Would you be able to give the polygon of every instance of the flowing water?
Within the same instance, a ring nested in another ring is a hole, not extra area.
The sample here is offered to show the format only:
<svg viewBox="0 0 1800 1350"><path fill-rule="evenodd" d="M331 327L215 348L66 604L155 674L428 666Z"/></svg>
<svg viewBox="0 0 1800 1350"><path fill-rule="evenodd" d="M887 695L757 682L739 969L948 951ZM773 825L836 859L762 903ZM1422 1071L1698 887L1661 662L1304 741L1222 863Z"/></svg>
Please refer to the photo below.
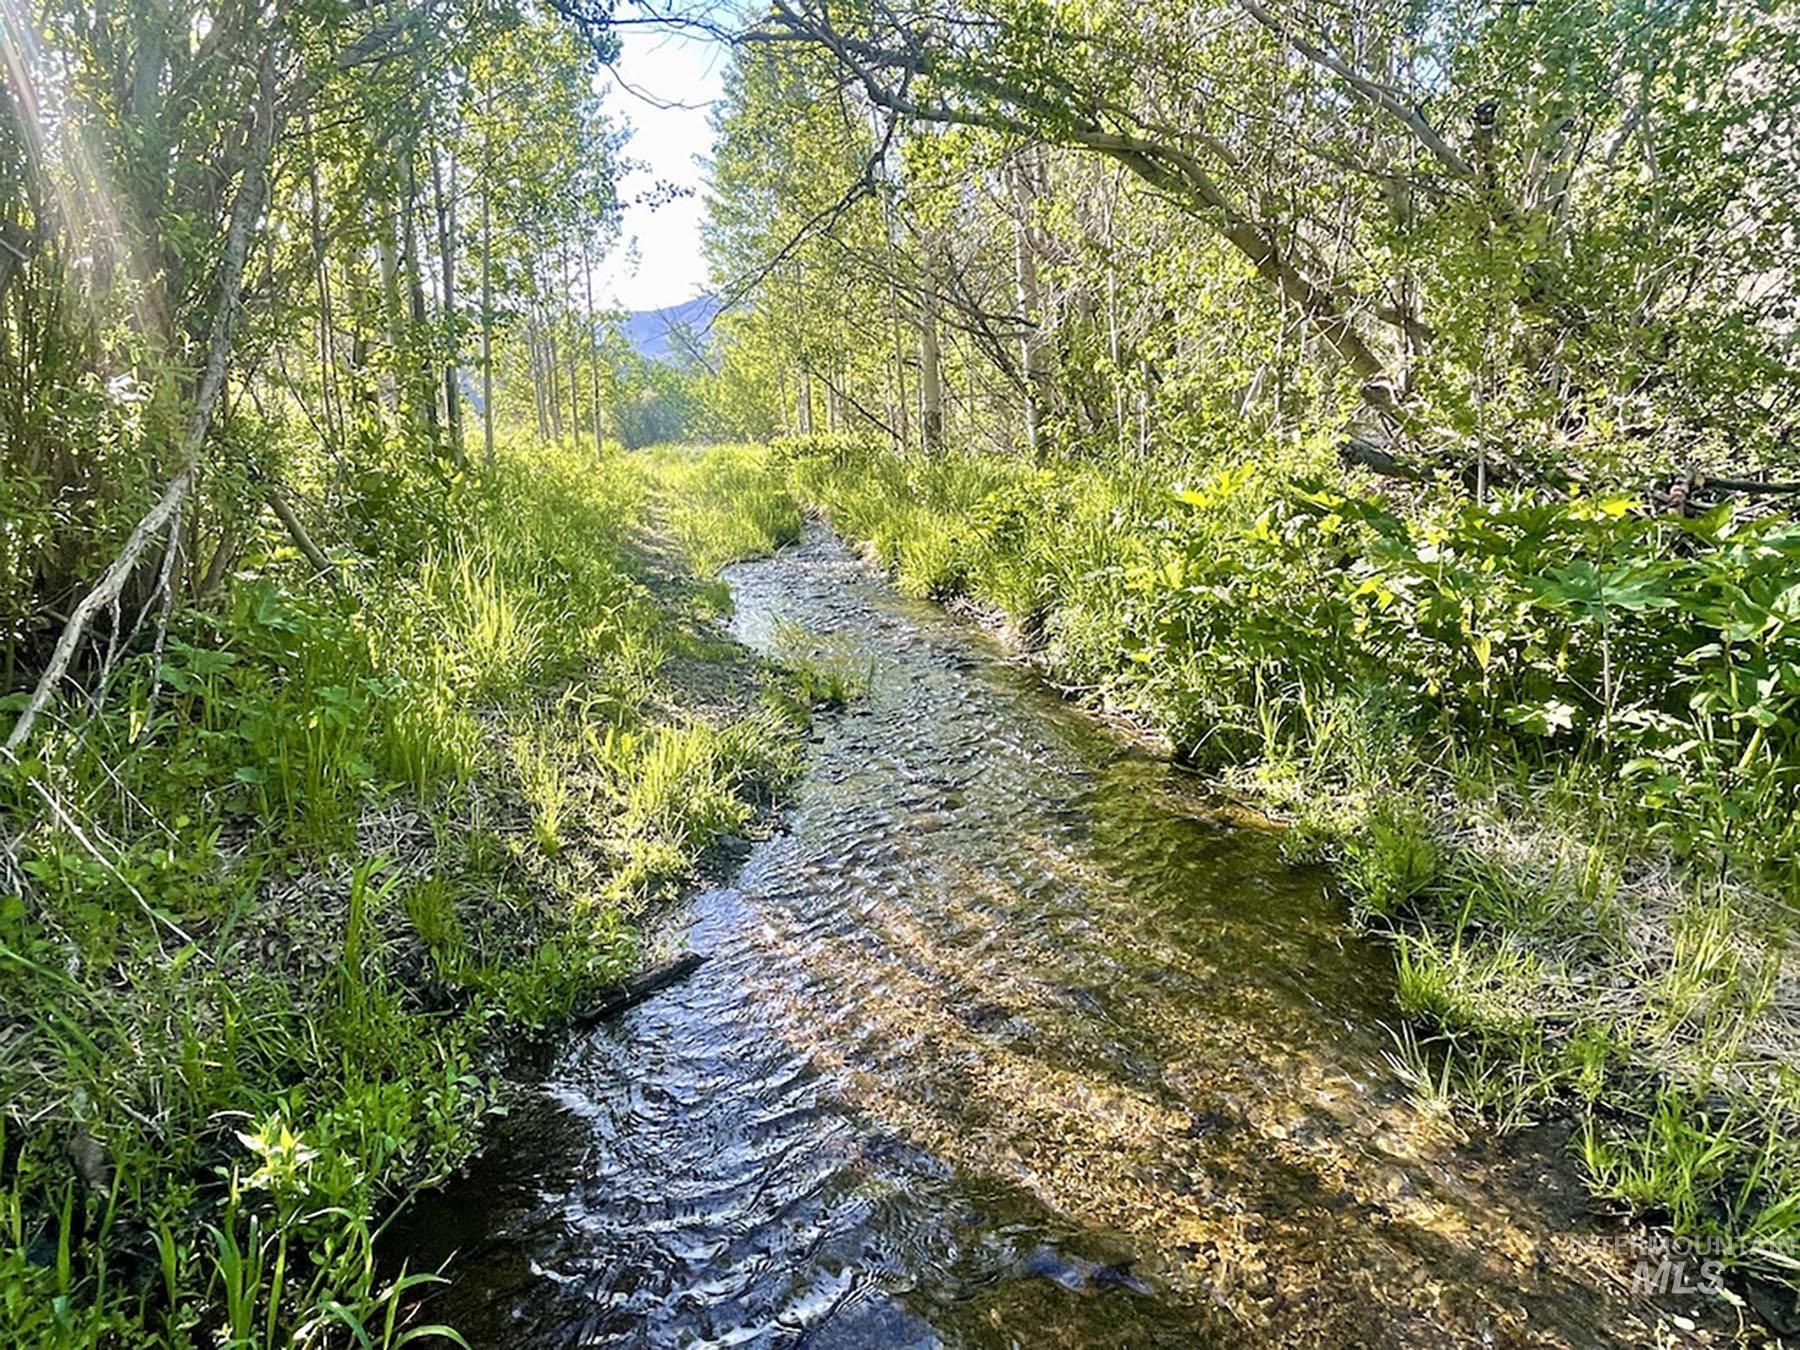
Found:
<svg viewBox="0 0 1800 1350"><path fill-rule="evenodd" d="M867 695L823 723L782 833L753 847L733 884L698 896L678 918L688 944L712 958L694 976L576 1041L556 1064L539 1105L510 1119L478 1171L409 1220L414 1267L456 1253L431 1315L457 1324L473 1345L1038 1346L1642 1343L1655 1313L1628 1298L1554 1137L1469 1138L1415 1099L1393 1062L1391 958L1350 934L1320 872L1283 865L1273 833L1232 819L1174 768L1129 747L1045 690L983 637L927 605L903 600L817 529L798 550L731 570L738 637L765 649L795 626L871 671Z"/></svg>

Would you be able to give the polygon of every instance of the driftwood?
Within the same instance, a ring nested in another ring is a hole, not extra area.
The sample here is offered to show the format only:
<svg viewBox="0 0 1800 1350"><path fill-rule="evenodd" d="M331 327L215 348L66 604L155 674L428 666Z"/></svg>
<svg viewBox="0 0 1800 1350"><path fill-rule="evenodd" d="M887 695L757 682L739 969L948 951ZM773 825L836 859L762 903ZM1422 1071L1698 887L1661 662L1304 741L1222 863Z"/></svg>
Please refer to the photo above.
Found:
<svg viewBox="0 0 1800 1350"><path fill-rule="evenodd" d="M601 992L590 1006L577 1012L571 1019L579 1025L589 1025L613 1017L635 1006L664 989L685 979L704 964L709 957L702 954L689 952L673 960L622 981Z"/></svg>

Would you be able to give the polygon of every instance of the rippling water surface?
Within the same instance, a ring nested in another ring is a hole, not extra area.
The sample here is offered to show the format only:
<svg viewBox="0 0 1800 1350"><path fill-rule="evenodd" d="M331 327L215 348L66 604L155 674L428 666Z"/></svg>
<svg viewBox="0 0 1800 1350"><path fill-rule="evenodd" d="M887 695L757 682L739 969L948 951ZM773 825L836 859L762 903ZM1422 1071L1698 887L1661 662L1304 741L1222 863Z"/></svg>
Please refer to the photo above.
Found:
<svg viewBox="0 0 1800 1350"><path fill-rule="evenodd" d="M1472 1141L1414 1103L1390 1065L1391 971L1385 954L1348 936L1321 873L1284 866L1271 833L1231 822L1172 768L1127 748L1005 661L986 640L929 606L903 600L818 530L798 550L731 570L740 638L765 648L792 624L873 669L868 696L826 721L782 833L754 847L733 885L699 896L680 917L690 946L712 956L696 975L574 1043L553 1069L541 1106L513 1117L475 1175L423 1208L406 1229L416 1265L452 1254L452 1286L430 1313L459 1326L473 1345L1030 1346L1639 1343L1648 1333L1614 1279L1585 1258L1595 1234L1554 1138Z"/></svg>

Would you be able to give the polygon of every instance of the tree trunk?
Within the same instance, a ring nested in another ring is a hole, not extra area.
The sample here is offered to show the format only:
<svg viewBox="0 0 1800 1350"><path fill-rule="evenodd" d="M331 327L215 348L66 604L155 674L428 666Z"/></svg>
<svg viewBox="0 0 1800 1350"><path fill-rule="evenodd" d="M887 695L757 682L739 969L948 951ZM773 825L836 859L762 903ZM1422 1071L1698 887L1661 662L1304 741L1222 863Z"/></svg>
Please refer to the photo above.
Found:
<svg viewBox="0 0 1800 1350"><path fill-rule="evenodd" d="M416 390L415 416L422 414L428 439L435 447L440 441L437 380L429 361L423 359L418 348L427 330L427 313L417 220L416 146L408 145L405 150L402 240L410 320L410 329L405 358L411 367L407 383Z"/></svg>
<svg viewBox="0 0 1800 1350"><path fill-rule="evenodd" d="M318 313L317 334L322 418L329 447L336 453L343 445L343 420L341 404L336 394L336 368L332 297L330 287L328 252L322 218L322 194L310 115L305 126L308 152L309 222L314 263Z"/></svg>
<svg viewBox="0 0 1800 1350"><path fill-rule="evenodd" d="M813 433L812 404L813 400L811 374L806 357L802 356L798 371L796 409L796 423L798 434L802 436L809 436Z"/></svg>
<svg viewBox="0 0 1800 1350"><path fill-rule="evenodd" d="M542 334L546 395L551 435L559 443L563 438L560 362L560 354L558 349L555 317L546 305Z"/></svg>
<svg viewBox="0 0 1800 1350"><path fill-rule="evenodd" d="M1016 300L1022 329L1020 341L1020 363L1025 382L1024 433L1025 448L1035 457L1042 453L1042 421L1049 378L1043 328L1044 321L1041 289L1037 266L1037 250L1032 234L1032 218L1038 191L1032 166L1022 156L1011 167L1015 220L1015 266Z"/></svg>
<svg viewBox="0 0 1800 1350"><path fill-rule="evenodd" d="M572 283L568 276L567 267L570 254L565 250L564 280L566 301L566 310L570 317L570 334L566 353L568 372L569 398L571 417L569 431L570 441L579 441L582 433L582 419L579 407L580 385L579 370L582 346L577 340L577 336L573 302L574 298Z"/></svg>
<svg viewBox="0 0 1800 1350"><path fill-rule="evenodd" d="M432 183L438 242L444 329L448 348L442 376L446 423L452 453L459 465L465 464L459 382L459 322L456 307L455 278L455 202L456 170L453 158L450 167L451 194L446 196L440 158L434 145L431 155Z"/></svg>
<svg viewBox="0 0 1800 1350"><path fill-rule="evenodd" d="M942 361L938 320L936 236L932 232L924 238L925 264L920 306L920 340L921 432L923 449L929 456L942 448L944 436Z"/></svg>
<svg viewBox="0 0 1800 1350"><path fill-rule="evenodd" d="M805 273L803 264L796 260L793 271L797 306L799 363L797 381L796 424L798 435L809 436L813 433L813 402L811 360L805 285Z"/></svg>
<svg viewBox="0 0 1800 1350"><path fill-rule="evenodd" d="M598 340L597 319L594 305L592 281L592 264L584 243L583 252L583 264L590 365L592 408L592 426L596 456L604 455L600 366L600 345Z"/></svg>
<svg viewBox="0 0 1800 1350"><path fill-rule="evenodd" d="M381 377L381 396L384 407L391 414L398 415L400 407L398 376L405 348L400 281L399 250L396 243L399 231L399 197L396 193L394 215L385 222L379 236L377 245L382 292L382 313L389 349L389 358Z"/></svg>
<svg viewBox="0 0 1800 1350"><path fill-rule="evenodd" d="M482 364L484 461L487 472L492 473L495 465L495 427L493 357L492 219L491 214L491 185L492 167L490 133L484 131L481 209L482 286L481 315L481 360ZM491 92L485 101L491 110Z"/></svg>
<svg viewBox="0 0 1800 1350"><path fill-rule="evenodd" d="M906 346L899 300L896 251L894 243L894 224L890 208L886 219L885 236L891 345L895 386L892 407L892 422L896 450L904 454L909 442L909 403L905 367Z"/></svg>
<svg viewBox="0 0 1800 1350"><path fill-rule="evenodd" d="M181 465L149 511L141 518L102 577L75 606L31 695L6 741L7 750L15 750L27 739L36 720L56 692L93 617L117 601L149 542L178 526L183 502L197 474L201 455L225 382L232 341L232 328L242 296L244 270L250 242L267 187L266 174L284 105L276 92L277 51L272 43L260 56L258 104L240 186L233 205L220 259L217 295L202 374L194 395L192 411L181 444Z"/></svg>
<svg viewBox="0 0 1800 1350"><path fill-rule="evenodd" d="M535 421L539 439L549 440L550 427L545 396L545 382L543 377L542 342L537 304L534 298L530 303L526 329L527 357L533 393Z"/></svg>

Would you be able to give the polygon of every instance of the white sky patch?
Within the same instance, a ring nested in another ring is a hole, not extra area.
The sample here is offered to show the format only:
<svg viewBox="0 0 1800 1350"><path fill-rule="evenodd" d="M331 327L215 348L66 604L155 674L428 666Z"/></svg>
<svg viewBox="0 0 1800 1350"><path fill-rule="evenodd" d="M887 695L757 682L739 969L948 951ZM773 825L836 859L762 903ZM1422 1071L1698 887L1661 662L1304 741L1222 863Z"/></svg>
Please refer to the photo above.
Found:
<svg viewBox="0 0 1800 1350"><path fill-rule="evenodd" d="M600 296L623 310L647 310L680 304L706 291L707 271L701 252L700 228L704 213L702 157L710 153L713 138L707 120L711 105L721 94L727 52L720 43L635 27L622 29L622 52L616 68L627 89L609 76L602 77L613 86L608 106L634 126L625 156L648 166L623 178L619 192L624 205L622 242L594 273ZM660 182L675 183L691 190L688 195L653 206L638 201Z"/></svg>

